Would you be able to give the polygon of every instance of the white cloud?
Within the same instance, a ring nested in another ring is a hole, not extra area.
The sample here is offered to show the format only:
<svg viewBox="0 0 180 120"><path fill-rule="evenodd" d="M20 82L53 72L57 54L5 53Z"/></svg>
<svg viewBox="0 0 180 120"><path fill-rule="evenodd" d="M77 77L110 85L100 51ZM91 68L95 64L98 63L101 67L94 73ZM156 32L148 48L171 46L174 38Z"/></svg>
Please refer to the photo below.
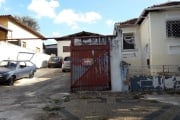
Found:
<svg viewBox="0 0 180 120"><path fill-rule="evenodd" d="M5 0L0 0L0 8L4 2L5 4Z"/></svg>
<svg viewBox="0 0 180 120"><path fill-rule="evenodd" d="M53 32L52 35L54 37L59 37L60 35L60 33L58 32Z"/></svg>
<svg viewBox="0 0 180 120"><path fill-rule="evenodd" d="M108 20L107 19L106 24L110 27L114 26L114 23L116 23L112 20Z"/></svg>
<svg viewBox="0 0 180 120"><path fill-rule="evenodd" d="M79 25L77 24L82 23L95 23L96 21L101 19L102 18L101 15L95 12L79 13L77 13L71 9L65 9L61 11L56 17L54 21L56 23L60 23L60 24L64 23L71 27L73 29L78 29L79 27Z"/></svg>
<svg viewBox="0 0 180 120"><path fill-rule="evenodd" d="M6 1L4 0L0 0L0 3L4 3Z"/></svg>
<svg viewBox="0 0 180 120"><path fill-rule="evenodd" d="M36 13L38 17L42 17L44 16L48 17L53 18L56 16L55 9L55 8L59 7L60 4L59 3L57 0L32 0L32 1L28 7L28 9Z"/></svg>

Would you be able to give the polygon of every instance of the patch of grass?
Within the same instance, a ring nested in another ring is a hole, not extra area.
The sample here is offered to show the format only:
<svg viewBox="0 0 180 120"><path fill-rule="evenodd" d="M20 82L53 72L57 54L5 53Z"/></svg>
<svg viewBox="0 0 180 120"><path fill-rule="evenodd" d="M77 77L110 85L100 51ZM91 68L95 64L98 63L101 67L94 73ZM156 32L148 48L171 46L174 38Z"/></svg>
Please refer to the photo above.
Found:
<svg viewBox="0 0 180 120"><path fill-rule="evenodd" d="M106 117L102 116L88 116L84 119L87 120L108 120Z"/></svg>
<svg viewBox="0 0 180 120"><path fill-rule="evenodd" d="M53 99L53 103L56 104L62 103L61 102L61 100L57 99Z"/></svg>
<svg viewBox="0 0 180 120"><path fill-rule="evenodd" d="M154 103L159 103L159 101L157 100L148 100L149 102Z"/></svg>
<svg viewBox="0 0 180 120"><path fill-rule="evenodd" d="M140 99L141 98L139 94L138 96L137 94L133 96L133 99Z"/></svg>
<svg viewBox="0 0 180 120"><path fill-rule="evenodd" d="M98 117L97 120L107 120L107 118L103 117Z"/></svg>
<svg viewBox="0 0 180 120"><path fill-rule="evenodd" d="M47 112L52 112L61 110L61 107L59 106L48 106L48 105L42 108L42 109Z"/></svg>
<svg viewBox="0 0 180 120"><path fill-rule="evenodd" d="M64 96L63 99L64 102L69 102L70 101L70 97L68 96Z"/></svg>
<svg viewBox="0 0 180 120"><path fill-rule="evenodd" d="M80 94L79 99L91 99L91 97L86 95L81 95Z"/></svg>

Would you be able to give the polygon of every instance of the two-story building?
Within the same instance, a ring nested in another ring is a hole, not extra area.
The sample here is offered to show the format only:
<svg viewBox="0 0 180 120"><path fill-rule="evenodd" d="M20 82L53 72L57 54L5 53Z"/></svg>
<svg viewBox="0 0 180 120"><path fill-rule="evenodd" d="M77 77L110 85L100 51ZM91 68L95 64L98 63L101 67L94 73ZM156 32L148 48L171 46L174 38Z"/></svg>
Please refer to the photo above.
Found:
<svg viewBox="0 0 180 120"><path fill-rule="evenodd" d="M38 32L32 29L24 24L20 21L18 20L14 17L10 15L1 15L0 18L0 28L2 28L7 32L0 32L1 40L2 41L6 41L4 40L8 39L8 42L13 43L27 49L33 50L34 52L43 53L43 40L45 37ZM38 38L36 39L28 39L30 38Z"/></svg>
<svg viewBox="0 0 180 120"><path fill-rule="evenodd" d="M145 9L144 10L138 18L131 19L123 22L115 23L115 27L114 31L118 30L122 30L123 37L122 44L122 52L123 60L129 63L133 66L148 66L169 65L175 65L179 66L180 64L180 2L169 2L161 4L157 5L154 5Z"/></svg>
<svg viewBox="0 0 180 120"><path fill-rule="evenodd" d="M14 17L10 15L0 15L0 60L7 59L17 59L18 54L21 52L26 52L35 53L33 58L32 60L36 65L38 68L47 66L47 61L48 61L50 56L46 54L44 54L44 47L43 40L46 38L38 32L27 26L25 24L18 20ZM28 59L27 56L22 56L24 57L20 59Z"/></svg>

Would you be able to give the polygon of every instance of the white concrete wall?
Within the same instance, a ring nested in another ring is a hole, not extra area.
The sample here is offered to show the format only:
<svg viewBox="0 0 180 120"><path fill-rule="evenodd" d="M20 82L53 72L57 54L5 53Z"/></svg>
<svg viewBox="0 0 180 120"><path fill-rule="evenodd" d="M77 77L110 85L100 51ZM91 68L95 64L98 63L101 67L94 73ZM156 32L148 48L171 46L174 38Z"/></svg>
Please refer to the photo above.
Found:
<svg viewBox="0 0 180 120"><path fill-rule="evenodd" d="M33 50L26 49L13 44L12 44L5 42L0 42L0 61L6 59L18 60L17 59L18 53L21 52L26 52L35 53ZM32 60L32 62L36 64L37 68L45 67L45 62L47 62L49 60L50 56L46 54L42 53L38 53L37 52L34 56ZM20 59L26 60L30 58L29 56L24 56L26 55L22 56L21 57Z"/></svg>
<svg viewBox="0 0 180 120"><path fill-rule="evenodd" d="M12 34L10 33L8 33L8 36L11 36L11 38L37 38L37 36L33 34L22 28L10 21L8 23L8 29L12 30ZM34 51L35 53L36 51L37 46L40 50L40 53L43 53L43 41L39 39L35 39L37 40L22 40L21 42L21 46L23 41L26 42L26 48Z"/></svg>
<svg viewBox="0 0 180 120"><path fill-rule="evenodd" d="M110 44L110 57L111 73L111 87L113 92L119 92L126 91L128 90L124 88L127 88L127 84L126 86L123 81L124 81L123 77L122 76L121 66L122 56L122 31L118 29L116 30L118 31L115 31L117 35L116 38L114 38Z"/></svg>
<svg viewBox="0 0 180 120"><path fill-rule="evenodd" d="M121 39L122 38L118 37L117 38L112 40L111 47L110 55L111 69L111 85L112 85L111 87L113 92L116 91L122 91L123 87L123 83L121 77L121 73L120 64L122 59L121 52Z"/></svg>
<svg viewBox="0 0 180 120"><path fill-rule="evenodd" d="M57 52L58 56L63 57L63 58L67 56L70 56L70 52L63 52L63 46L70 46L71 45L71 41L70 40L68 41L58 41L57 44Z"/></svg>
<svg viewBox="0 0 180 120"><path fill-rule="evenodd" d="M151 40L150 42L151 38L151 33L150 22L150 18L148 15L141 24L140 27L140 34L141 46L140 46L142 50L141 53L142 59L142 63L143 67L144 65L148 65L147 64L146 60L149 59L150 59L151 62L150 56L151 50L150 52L151 48L150 49L151 45Z"/></svg>
<svg viewBox="0 0 180 120"><path fill-rule="evenodd" d="M150 24L152 37L151 38L151 65L180 65L180 38L171 38L167 37L166 32L166 21L169 20L180 20L180 9L172 11L156 12L150 13L150 18L151 22ZM175 49L173 51L170 47L170 46L174 46Z"/></svg>

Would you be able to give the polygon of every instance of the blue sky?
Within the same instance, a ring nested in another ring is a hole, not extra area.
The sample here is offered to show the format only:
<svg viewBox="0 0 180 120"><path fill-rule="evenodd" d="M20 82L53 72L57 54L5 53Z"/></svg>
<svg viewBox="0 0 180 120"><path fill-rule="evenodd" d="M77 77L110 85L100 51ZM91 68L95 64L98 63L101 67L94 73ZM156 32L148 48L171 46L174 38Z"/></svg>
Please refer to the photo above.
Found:
<svg viewBox="0 0 180 120"><path fill-rule="evenodd" d="M59 37L65 35L72 34L77 32L84 31L93 32L101 34L112 34L115 21L116 22L121 22L133 18L138 17L144 9L155 4L158 4L170 1L171 0L0 0L0 14L3 15L12 14L10 15L24 16L28 16L34 18L38 23L40 27L40 33L46 37ZM46 41L46 44L56 43L52 40Z"/></svg>

